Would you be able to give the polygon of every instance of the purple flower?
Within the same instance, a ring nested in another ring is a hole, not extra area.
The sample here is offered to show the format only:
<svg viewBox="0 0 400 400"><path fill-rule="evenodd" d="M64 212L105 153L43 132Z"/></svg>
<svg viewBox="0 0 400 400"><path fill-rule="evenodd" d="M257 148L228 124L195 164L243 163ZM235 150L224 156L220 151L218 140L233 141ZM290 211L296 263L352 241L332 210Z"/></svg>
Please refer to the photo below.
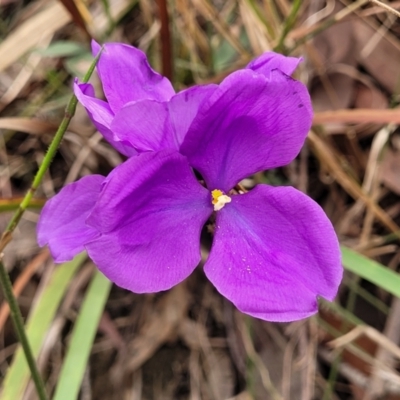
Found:
<svg viewBox="0 0 400 400"><path fill-rule="evenodd" d="M196 107L207 94L207 90L216 87L216 85L210 85L203 87L201 91L196 88L184 91L176 95L174 90L168 79L160 75L151 68L144 53L138 49L124 44L110 43L105 45L97 66L98 74L102 83L107 102L94 97L94 90L91 84L79 84L76 79L74 86L74 91L79 101L86 109L95 126L103 135L107 141L123 154L130 156L137 154L137 152L130 142L124 144L112 128L115 116L125 111L126 107L137 103L138 111L143 113L143 117L148 119L157 118L157 105L162 105L171 108L171 114L177 118L179 124L185 123L179 110L181 101L188 101L194 113ZM93 56L97 55L101 47L93 40L92 45ZM153 103L157 103L153 108L149 108ZM188 120L190 116L186 115L184 119Z"/></svg>
<svg viewBox="0 0 400 400"><path fill-rule="evenodd" d="M333 227L321 208L310 198L293 188L258 185L248 193L242 193L236 185L244 178L257 172L287 164L296 157L310 128L312 117L311 103L305 86L288 76L297 65L298 60L268 53L249 64L248 68L231 74L218 86L198 86L173 96L165 80L151 70L141 54L133 70L140 76L129 87L118 81L120 74L115 74L116 82L111 79L111 66L117 64L127 80L128 72L121 65L135 57L100 58L99 71L108 103L100 102L91 95L80 99L96 124L108 130L110 142L132 150L132 157L112 171L108 177L89 176L67 186L44 206L38 225L39 245L48 244L56 261L65 261L84 248L101 271L116 284L137 293L166 290L184 280L200 262L200 232L211 216L215 216L213 244L204 268L205 273L217 290L236 305L238 309L255 317L272 321L289 321L304 318L316 312L318 296L331 300L335 297L342 274L339 245ZM77 85L75 90L86 94L89 86ZM201 174L204 184L198 181L193 170ZM132 52L132 48L124 46L124 51Z"/></svg>
<svg viewBox="0 0 400 400"><path fill-rule="evenodd" d="M214 84L193 87L176 94L171 84L167 79L151 69L144 53L138 49L128 45L117 43L109 43L105 45L97 66L97 71L102 83L107 102L96 98L92 84L81 84L76 80L74 84L74 91L79 101L86 109L91 120L107 141L123 154L129 156L134 155L141 151L158 150L166 148L179 148L189 127L202 103L209 98L218 86ZM301 60L296 58L287 57L274 53L266 53L251 62L246 68L269 77L272 70L279 70L287 75L291 75ZM154 123L165 125L165 134L154 134ZM100 50L100 45L93 40L92 49L94 57Z"/></svg>

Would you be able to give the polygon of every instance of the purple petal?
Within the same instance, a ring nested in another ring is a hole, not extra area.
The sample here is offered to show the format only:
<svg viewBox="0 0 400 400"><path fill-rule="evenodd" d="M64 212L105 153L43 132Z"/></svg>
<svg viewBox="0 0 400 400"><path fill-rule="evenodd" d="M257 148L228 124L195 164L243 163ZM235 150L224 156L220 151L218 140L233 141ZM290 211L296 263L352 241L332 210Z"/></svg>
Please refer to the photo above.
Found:
<svg viewBox="0 0 400 400"><path fill-rule="evenodd" d="M157 151L163 149L179 149L174 130L170 120L167 102L160 102L153 100L143 100L127 104L117 113L111 127L112 130L123 142L132 146L139 152L148 151Z"/></svg>
<svg viewBox="0 0 400 400"><path fill-rule="evenodd" d="M258 185L251 192L241 195L232 196L232 201L217 213L216 231L210 255L205 267L205 273L218 290L222 294L235 304L239 310L255 317L271 321L291 321L307 317L317 312L317 295L332 301L336 294L342 277L341 257L338 241L331 223L319 205L304 194L291 187L271 187L264 185Z"/></svg>
<svg viewBox="0 0 400 400"><path fill-rule="evenodd" d="M40 215L37 228L38 242L41 247L48 244L52 255L56 262L63 262L71 260L75 255L84 250L85 244L98 236L98 232L93 228L86 225L85 221L95 204L105 178L99 175L91 175L84 177L78 181L67 185L55 196L47 201Z"/></svg>
<svg viewBox="0 0 400 400"><path fill-rule="evenodd" d="M269 77L271 73L275 68L287 75L292 75L292 74L302 60L302 58L287 57L277 53L271 52L266 52L249 63L246 68Z"/></svg>
<svg viewBox="0 0 400 400"><path fill-rule="evenodd" d="M148 292L155 292L168 289L185 279L193 270L200 261L200 233L202 228L212 211L209 192L198 183L185 158L177 152L167 150L156 153L151 152L132 157L112 171L107 180L100 197L87 222L102 233L101 237L88 244L87 249L90 256L104 274L118 285L137 293Z"/></svg>
<svg viewBox="0 0 400 400"><path fill-rule="evenodd" d="M162 76L153 70L148 63L146 55L140 50L128 45L117 43L108 43L104 45L104 49L97 64L97 69L103 88L106 97L111 108L115 113L128 102L146 99L152 99L160 101L166 101L174 94L174 90L168 79ZM102 47L97 43L92 40L92 51L95 57Z"/></svg>
<svg viewBox="0 0 400 400"><path fill-rule="evenodd" d="M140 152L147 151L156 151L164 149L173 149L178 150L183 140L190 125L197 113L199 107L203 102L207 98L215 91L218 85L208 85L204 86L195 86L189 89L182 91L171 98L170 102L160 102L153 100L146 100L128 103L117 113L110 129L125 143L129 144Z"/></svg>
<svg viewBox="0 0 400 400"><path fill-rule="evenodd" d="M256 172L288 164L296 157L304 143L312 121L312 113L311 102L306 88L303 84L276 70L271 72L271 80L250 70L242 70L234 73L224 80L207 103L202 105L187 134L180 151L188 157L190 164L202 174L210 189L220 189L226 192L242 179Z"/></svg>
<svg viewBox="0 0 400 400"><path fill-rule="evenodd" d="M114 118L114 114L107 103L99 99L95 98L94 90L91 84L79 84L77 80L74 81L74 92L78 100L85 108L91 120L96 128L111 145L122 154L128 156L136 155L137 153L135 149L128 145L124 145L110 130L111 123Z"/></svg>
<svg viewBox="0 0 400 400"><path fill-rule="evenodd" d="M212 84L208 84L210 85L194 86L180 92L171 98L169 105L170 116L177 140L176 141L181 145L190 126L197 114L200 106L213 94L218 87L218 85Z"/></svg>

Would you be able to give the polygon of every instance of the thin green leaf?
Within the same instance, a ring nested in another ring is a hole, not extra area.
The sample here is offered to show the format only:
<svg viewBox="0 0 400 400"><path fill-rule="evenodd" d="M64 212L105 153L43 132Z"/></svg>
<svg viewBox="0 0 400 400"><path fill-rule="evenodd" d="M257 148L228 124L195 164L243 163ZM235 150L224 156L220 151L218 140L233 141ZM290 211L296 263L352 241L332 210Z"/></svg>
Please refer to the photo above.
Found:
<svg viewBox="0 0 400 400"><path fill-rule="evenodd" d="M69 41L58 41L51 44L45 49L39 49L35 51L45 57L54 57L52 58L75 56L84 53L89 53L81 44L75 42Z"/></svg>
<svg viewBox="0 0 400 400"><path fill-rule="evenodd" d="M70 262L57 266L52 275L46 287L43 291L28 319L26 333L34 356L37 357L39 353L48 330L63 297L67 289L72 278L79 267L83 263L87 257L85 253L81 253ZM11 400L22 399L25 390L29 380L30 372L24 355L21 347L18 347L3 383L2 400Z"/></svg>
<svg viewBox="0 0 400 400"><path fill-rule="evenodd" d="M400 274L399 274L380 264L346 247L341 246L343 264L346 269L356 274L392 294L400 298Z"/></svg>
<svg viewBox="0 0 400 400"><path fill-rule="evenodd" d="M96 271L89 287L73 330L71 340L60 374L55 394L52 400L77 400L83 377L102 313L111 288L111 282L107 279L98 271Z"/></svg>

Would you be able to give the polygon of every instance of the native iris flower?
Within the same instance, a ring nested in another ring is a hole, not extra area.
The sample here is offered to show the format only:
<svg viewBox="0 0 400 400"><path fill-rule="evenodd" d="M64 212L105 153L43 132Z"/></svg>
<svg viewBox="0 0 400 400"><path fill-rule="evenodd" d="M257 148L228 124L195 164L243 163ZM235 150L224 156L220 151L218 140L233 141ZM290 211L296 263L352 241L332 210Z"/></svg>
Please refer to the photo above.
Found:
<svg viewBox="0 0 400 400"><path fill-rule="evenodd" d="M175 94L169 89L167 95L165 79L157 75L157 83L144 58L138 57L139 86L134 94L110 78L113 61L107 58L108 73L100 63L99 70L108 104L95 98L89 86L76 84L75 89L92 119L112 144L131 151L130 158L105 177L93 174L67 186L46 204L39 221L38 230L39 245L48 244L56 261L66 261L85 248L102 273L118 285L136 293L153 292L169 289L189 276L200 262L200 233L208 221L212 221L214 234L211 250L203 270L219 292L232 302L241 311L262 319L273 321L289 321L307 317L317 311L318 296L331 300L335 297L342 274L339 246L333 227L321 207L306 195L291 187L276 187L260 184L245 194L238 185L242 179L260 171L285 165L294 159L300 151L311 124L312 114L310 100L305 86L288 76L297 65L298 60L268 53L228 77L220 85L200 86Z"/></svg>
<svg viewBox="0 0 400 400"><path fill-rule="evenodd" d="M214 84L194 86L176 94L168 79L159 74L151 68L144 53L138 49L128 45L117 43L107 43L104 47L97 65L97 70L107 102L96 98L93 86L87 83L83 84L75 80L74 87L75 94L80 102L86 109L90 118L98 130L110 144L123 154L127 156L136 155L138 151L157 150L168 147L173 140L176 148L181 144L188 128L202 103L209 98L218 87ZM253 60L245 69L269 77L272 70L278 70L288 75L292 74L301 60L293 57L285 57L276 53L268 52ZM165 124L173 124L174 136L162 135L155 137L151 135L154 120L160 123L163 118ZM142 131L134 130L137 118L146 130L146 134L142 135ZM93 56L97 55L102 47L93 40L92 45ZM119 135L119 131L124 128L123 123L127 124L128 135L136 136L126 138L127 135Z"/></svg>

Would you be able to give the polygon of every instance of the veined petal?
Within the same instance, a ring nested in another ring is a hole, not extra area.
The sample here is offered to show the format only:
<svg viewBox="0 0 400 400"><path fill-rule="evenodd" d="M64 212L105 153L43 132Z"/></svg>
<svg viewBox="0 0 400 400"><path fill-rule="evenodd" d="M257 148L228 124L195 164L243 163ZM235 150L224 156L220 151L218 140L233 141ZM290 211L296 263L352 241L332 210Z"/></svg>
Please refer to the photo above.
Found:
<svg viewBox="0 0 400 400"><path fill-rule="evenodd" d="M95 97L94 89L92 85L88 83L79 83L77 79L75 79L74 86L74 92L79 101L86 109L90 117L97 128L102 134L104 129L108 134L114 115L109 106L106 102Z"/></svg>
<svg viewBox="0 0 400 400"><path fill-rule="evenodd" d="M172 97L169 102L161 102L154 100L145 100L129 103L122 108L116 115L111 127L116 136L126 143L131 145L140 152L147 151L156 151L164 149L170 149L179 150L188 129L190 125L197 113L199 107L216 89L218 85L206 85L204 86L195 86L180 92Z"/></svg>
<svg viewBox="0 0 400 400"><path fill-rule="evenodd" d="M78 100L85 108L91 120L96 128L111 145L122 154L128 156L136 155L137 151L130 145L125 145L119 140L115 136L110 129L111 124L114 118L114 114L107 103L99 99L95 98L94 90L91 84L79 84L77 80L74 81L74 92Z"/></svg>
<svg viewBox="0 0 400 400"><path fill-rule="evenodd" d="M216 230L211 252L205 267L205 273L221 294L234 303L239 310L255 317L271 321L291 321L307 317L317 312L317 297L321 296L331 301L336 295L342 276L341 256L338 241L331 223L319 205L307 196L291 187L272 187L258 184L252 191L242 195L232 196L232 201L217 213Z"/></svg>
<svg viewBox="0 0 400 400"><path fill-rule="evenodd" d="M108 43L104 45L104 49L97 64L97 70L103 86L104 93L111 108L115 113L128 102L146 99L154 99L160 101L166 101L174 94L174 90L169 80L156 72L151 68L144 53L140 50L136 48L125 44L115 43ZM95 57L102 47L97 43L92 40L92 51Z"/></svg>
<svg viewBox="0 0 400 400"><path fill-rule="evenodd" d="M253 60L248 64L246 68L252 70L256 72L264 75L269 78L271 73L275 68L287 75L292 75L292 74L302 60L302 58L287 57L278 53L272 52L266 52L261 55Z"/></svg>
<svg viewBox="0 0 400 400"><path fill-rule="evenodd" d="M154 100L141 100L143 101L131 102L126 105L118 112L111 126L112 131L125 143L134 147L138 152L151 151L157 151L163 149L173 149L178 150L179 146L176 139L174 130L170 120L167 102L161 102Z"/></svg>
<svg viewBox="0 0 400 400"><path fill-rule="evenodd" d="M99 175L90 175L82 178L78 181L67 185L56 195L47 201L40 215L37 228L38 242L40 246L48 245L55 262L63 262L71 260L74 256L83 250L86 243L96 238L99 234L94 228L86 225L85 221L95 204L105 178Z"/></svg>
<svg viewBox="0 0 400 400"><path fill-rule="evenodd" d="M104 274L118 285L136 293L155 292L168 289L185 279L193 270L200 261L200 233L202 228L212 211L209 192L198 183L185 158L177 152L166 150L165 151L144 153L131 158L113 170L108 177L98 201L87 221L92 226L101 232L101 237L89 243L86 247L90 256Z"/></svg>
<svg viewBox="0 0 400 400"><path fill-rule="evenodd" d="M197 85L180 92L171 98L168 104L172 125L173 125L176 137L176 142L181 145L191 124L196 116L201 106L215 91L219 86L214 84L210 84L208 85Z"/></svg>
<svg viewBox="0 0 400 400"><path fill-rule="evenodd" d="M235 72L225 79L211 97L209 101L201 106L189 130L181 147L181 152L188 157L190 164L202 174L210 190L218 188L226 192L242 179L259 171L286 165L296 157L304 143L312 121L312 112L311 103L306 86L277 70L272 71L270 79L249 69Z"/></svg>

